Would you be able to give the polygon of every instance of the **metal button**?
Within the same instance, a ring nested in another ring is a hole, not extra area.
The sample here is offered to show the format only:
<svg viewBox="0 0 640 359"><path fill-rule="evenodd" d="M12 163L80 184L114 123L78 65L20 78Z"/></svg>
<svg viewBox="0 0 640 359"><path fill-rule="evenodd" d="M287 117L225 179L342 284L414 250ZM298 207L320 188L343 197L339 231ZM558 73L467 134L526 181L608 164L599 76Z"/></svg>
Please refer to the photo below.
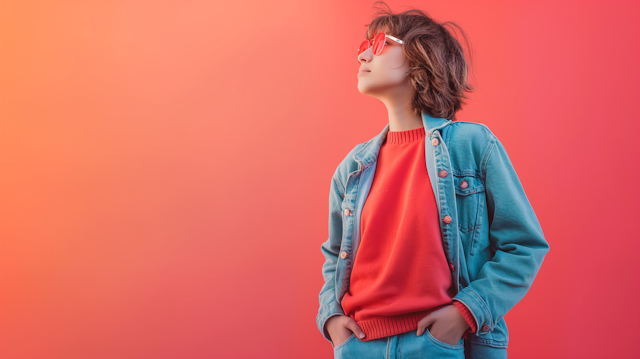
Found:
<svg viewBox="0 0 640 359"><path fill-rule="evenodd" d="M484 325L482 329L482 330L486 331L489 330L490 327L488 325Z"/></svg>
<svg viewBox="0 0 640 359"><path fill-rule="evenodd" d="M461 189L462 187L463 189L468 187L468 182L467 184L466 180L463 180L460 185Z"/></svg>
<svg viewBox="0 0 640 359"><path fill-rule="evenodd" d="M448 173L446 170L441 170L438 175L441 177L446 177Z"/></svg>
<svg viewBox="0 0 640 359"><path fill-rule="evenodd" d="M451 217L447 215L447 217L446 215L443 219L443 221L447 224L451 223L452 219Z"/></svg>
<svg viewBox="0 0 640 359"><path fill-rule="evenodd" d="M453 271L454 271L454 265L452 264L450 264L450 270Z"/></svg>
<svg viewBox="0 0 640 359"><path fill-rule="evenodd" d="M349 255L346 251L343 251L341 254L341 258L344 259Z"/></svg>
<svg viewBox="0 0 640 359"><path fill-rule="evenodd" d="M431 140L433 146L437 146L439 142L440 141L436 138L434 138L433 140L432 138L432 142Z"/></svg>
<svg viewBox="0 0 640 359"><path fill-rule="evenodd" d="M349 209L345 209L344 213L345 213L346 216L350 216L351 214L350 210Z"/></svg>

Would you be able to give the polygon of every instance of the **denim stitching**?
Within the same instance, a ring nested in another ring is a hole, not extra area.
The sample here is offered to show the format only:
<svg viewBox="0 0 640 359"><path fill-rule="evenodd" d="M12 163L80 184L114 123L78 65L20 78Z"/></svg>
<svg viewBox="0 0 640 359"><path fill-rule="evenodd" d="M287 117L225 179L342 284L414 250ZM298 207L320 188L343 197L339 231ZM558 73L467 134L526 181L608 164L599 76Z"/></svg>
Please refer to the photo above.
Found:
<svg viewBox="0 0 640 359"><path fill-rule="evenodd" d="M459 226L460 231L464 233L467 233L481 228L481 226L479 225L478 225L471 227L467 227Z"/></svg>
<svg viewBox="0 0 640 359"><path fill-rule="evenodd" d="M342 182L339 177L339 176L335 177L334 176L334 181L335 179L337 186L338 184L338 191L342 198L343 197L344 199L345 192L345 188Z"/></svg>
<svg viewBox="0 0 640 359"><path fill-rule="evenodd" d="M390 343L391 337L389 336L386 337L388 338L387 345L387 349L386 358L389 358L390 348Z"/></svg>
<svg viewBox="0 0 640 359"><path fill-rule="evenodd" d="M486 310L489 315L489 323L493 325L493 322L492 315L487 305L480 295L472 289L473 288L468 287L469 291L475 294L480 300L480 301L484 306Z"/></svg>
<svg viewBox="0 0 640 359"><path fill-rule="evenodd" d="M350 335L350 336L346 341L335 347L334 346L334 350L338 350L342 349L344 345L345 345L353 339L355 338L355 333L354 333Z"/></svg>
<svg viewBox="0 0 640 359"><path fill-rule="evenodd" d="M497 139L494 135L493 137L488 145L482 160L481 165L481 172L484 180L486 180L486 169L489 158L494 148L496 147L495 142Z"/></svg>
<svg viewBox="0 0 640 359"><path fill-rule="evenodd" d="M452 345L441 341L434 337L430 332L431 331L426 330L426 332L430 340L435 344L450 350L463 350L464 348L464 344L460 345L459 344L455 345Z"/></svg>

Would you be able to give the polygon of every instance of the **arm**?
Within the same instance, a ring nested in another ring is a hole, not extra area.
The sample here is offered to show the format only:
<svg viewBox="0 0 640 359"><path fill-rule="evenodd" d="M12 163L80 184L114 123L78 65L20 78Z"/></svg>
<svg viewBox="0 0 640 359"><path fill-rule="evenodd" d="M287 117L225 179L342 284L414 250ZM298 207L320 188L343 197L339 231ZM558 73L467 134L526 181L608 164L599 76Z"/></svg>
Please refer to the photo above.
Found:
<svg viewBox="0 0 640 359"><path fill-rule="evenodd" d="M336 298L335 287L335 273L342 240L342 213L341 206L344 193L344 187L338 178L337 169L332 178L329 199L329 238L321 245L321 251L325 258L325 262L322 267L322 274L325 282L322 287L319 294L319 309L317 317L317 325L319 330L327 340L331 342L331 338L325 326L326 321L331 317L337 315L344 315L344 311Z"/></svg>
<svg viewBox="0 0 640 359"><path fill-rule="evenodd" d="M494 135L489 145L484 173L486 180L485 184L487 207L489 218L489 241L495 253L492 259L484 264L475 279L454 297L468 307L477 321L476 331L480 334L493 330L497 323L515 304L521 300L530 288L548 250L549 246L543 235L540 225L523 189L504 147Z"/></svg>

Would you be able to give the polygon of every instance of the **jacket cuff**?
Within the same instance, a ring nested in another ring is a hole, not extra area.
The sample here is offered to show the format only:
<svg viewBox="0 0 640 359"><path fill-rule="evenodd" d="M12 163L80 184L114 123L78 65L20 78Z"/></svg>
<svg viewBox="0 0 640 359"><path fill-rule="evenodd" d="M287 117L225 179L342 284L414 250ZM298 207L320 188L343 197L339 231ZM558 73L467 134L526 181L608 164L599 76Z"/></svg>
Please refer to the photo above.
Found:
<svg viewBox="0 0 640 359"><path fill-rule="evenodd" d="M475 322L475 320L473 316L467 307L459 301L455 300L453 304L456 306L463 316L469 325L470 327L469 332L473 333L474 332L476 331L477 326Z"/></svg>
<svg viewBox="0 0 640 359"><path fill-rule="evenodd" d="M476 331L478 335L486 334L493 330L495 326L493 322L491 313L488 308L488 306L481 296L469 286L467 286L460 291L454 296L453 300L458 301L465 305L472 315L476 324Z"/></svg>
<svg viewBox="0 0 640 359"><path fill-rule="evenodd" d="M330 342L333 345L331 338L328 332L325 327L326 321L331 317L337 315L344 315L344 311L340 305L337 301L332 301L321 308L320 308L316 319L318 328L326 340Z"/></svg>

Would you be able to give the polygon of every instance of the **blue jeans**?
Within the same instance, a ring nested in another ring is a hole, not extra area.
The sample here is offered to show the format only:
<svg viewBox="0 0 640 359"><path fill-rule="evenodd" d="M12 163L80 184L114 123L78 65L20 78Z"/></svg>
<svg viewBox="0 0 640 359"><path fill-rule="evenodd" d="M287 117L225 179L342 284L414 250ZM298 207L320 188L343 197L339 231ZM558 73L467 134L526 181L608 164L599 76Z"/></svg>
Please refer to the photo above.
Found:
<svg viewBox="0 0 640 359"><path fill-rule="evenodd" d="M416 359L420 358L447 359L465 359L465 341L462 337L456 346L442 342L432 336L428 328L420 337L416 336L416 330L395 335L376 339L368 341L362 341L353 334L344 342L334 347L334 358L339 359L361 358L382 359Z"/></svg>

